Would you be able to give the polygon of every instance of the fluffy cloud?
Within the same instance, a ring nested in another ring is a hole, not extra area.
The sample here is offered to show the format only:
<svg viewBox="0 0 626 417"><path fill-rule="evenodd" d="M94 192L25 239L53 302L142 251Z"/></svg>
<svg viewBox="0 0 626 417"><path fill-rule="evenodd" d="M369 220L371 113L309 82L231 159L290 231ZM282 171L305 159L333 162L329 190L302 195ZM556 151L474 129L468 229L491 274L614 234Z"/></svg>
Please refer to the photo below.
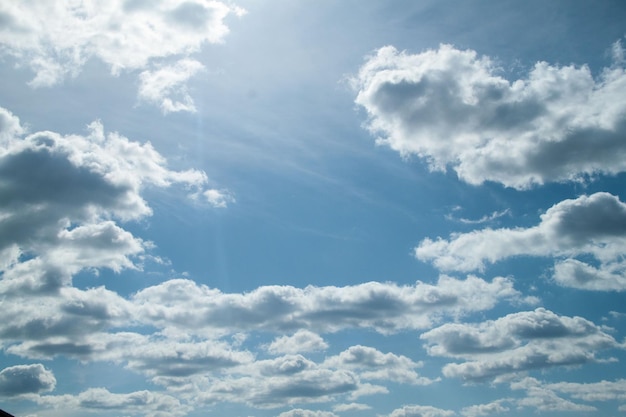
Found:
<svg viewBox="0 0 626 417"><path fill-rule="evenodd" d="M444 366L443 374L448 377L457 377L467 380L481 380L497 378L502 375L530 370L559 366L578 365L599 360L595 353L601 350L622 347L615 340L601 328L589 321L580 317L560 316L546 309L539 308L535 310L511 314L501 318L477 324L468 324L448 323L424 333L420 337L427 342L427 352L432 355L466 359L461 363L451 363Z"/></svg>
<svg viewBox="0 0 626 417"><path fill-rule="evenodd" d="M333 332L348 328L370 328L384 334L396 332L400 330L425 328L445 315L458 315L489 309L504 299L518 299L520 294L514 289L511 280L504 278L494 278L491 283L470 275L465 281L443 276L435 285L419 282L412 286L399 286L393 283L372 282L344 287L308 287L301 289L289 286L265 286L244 294L228 294L185 279L171 280L140 291L131 298L144 321L160 328L175 327L193 333L246 331L251 329L275 331L296 331L303 328L321 332Z"/></svg>
<svg viewBox="0 0 626 417"><path fill-rule="evenodd" d="M8 2L0 3L0 14L4 23L0 35L0 43L3 53L14 57L19 64L30 67L35 73L35 77L30 83L33 87L50 86L58 83L68 76L76 76L88 60L96 58L108 65L114 75L122 71L147 70L141 76L140 97L159 104L164 112L194 109L193 102L185 91L184 82L202 66L195 61L183 60L172 66L159 66L159 61L171 57L187 56L198 51L204 44L221 42L229 31L224 22L229 14L242 15L243 9L219 1L201 0L163 0L147 2L139 0L118 0L103 2L88 0L81 0L69 3L52 4L46 1L34 1L27 4ZM177 101L169 96L181 96L183 101ZM156 70L148 69L156 65Z"/></svg>
<svg viewBox="0 0 626 417"><path fill-rule="evenodd" d="M551 256L561 258L555 265L554 279L561 285L590 290L626 290L626 279L623 273L626 267L621 261L626 245L626 204L620 201L618 197L608 193L600 192L591 195L565 200L554 205L543 214L539 225L528 228L519 228L485 229L462 234L454 234L447 240L440 238L436 240L424 239L415 250L416 257L423 261L430 261L437 267L443 270L483 270L486 263L493 263L506 258L523 255L528 256ZM582 255L590 255L600 263L600 268L595 267L574 258Z"/></svg>
<svg viewBox="0 0 626 417"><path fill-rule="evenodd" d="M423 365L413 361L407 357L390 353L383 353L371 347L357 345L350 348L336 356L328 358L324 363L325 366L347 369L358 371L361 378L366 380L370 379L377 380L388 380L403 383L425 385L435 382L427 378L421 377L414 370Z"/></svg>
<svg viewBox="0 0 626 417"><path fill-rule="evenodd" d="M455 414L453 411L436 408L431 406L413 405L409 405L395 410L387 417L447 417L452 416Z"/></svg>
<svg viewBox="0 0 626 417"><path fill-rule="evenodd" d="M56 385L56 380L52 372L46 369L40 364L35 364L31 365L18 365L5 368L0 371L0 396L8 397L27 394L36 394L41 392L50 391L54 389Z"/></svg>
<svg viewBox="0 0 626 417"><path fill-rule="evenodd" d="M194 103L191 97L185 89L185 82L205 67L197 61L189 59L179 61L175 65L165 66L154 71L144 71L139 75L140 80L139 95L140 99L159 105L163 113L185 111L196 112ZM176 93L180 96L178 99L171 97Z"/></svg>
<svg viewBox="0 0 626 417"><path fill-rule="evenodd" d="M286 412L281 413L278 417L337 417L335 413L323 411L316 411L301 409L294 409Z"/></svg>
<svg viewBox="0 0 626 417"><path fill-rule="evenodd" d="M77 395L40 396L34 399L41 405L62 410L66 413L71 411L92 412L103 411L108 413L119 412L128 415L150 417L166 417L170 416L179 417L185 416L191 409L187 406L181 404L179 400L169 395L161 393L148 391L140 391L122 394L112 393L104 388L91 388Z"/></svg>
<svg viewBox="0 0 626 417"><path fill-rule="evenodd" d="M4 253L3 276L0 289L16 292L20 285L31 290L51 290L68 283L72 275L83 269L98 268L109 268L117 272L123 269L138 267L135 261L151 244L133 236L117 224L115 220L126 221L140 219L151 214L151 209L141 195L146 187L168 187L176 183L189 189L191 194L203 193L207 181L206 174L197 170L175 171L167 168L165 159L150 144L134 142L116 133L105 133L101 122L91 123L88 135L61 135L50 130L26 135L17 118L5 109L0 109L0 175L3 179L0 185L0 251Z"/></svg>
<svg viewBox="0 0 626 417"><path fill-rule="evenodd" d="M318 351L324 351L329 345L317 334L302 328L290 336L280 336L267 346L267 351L274 354L287 353L300 353Z"/></svg>
<svg viewBox="0 0 626 417"><path fill-rule="evenodd" d="M356 103L364 107L369 116L368 127L372 133L379 136L378 141L405 155L413 154L425 159L432 170L454 169L461 179L472 184L494 181L520 189L547 182L573 180L597 173L617 173L626 170L626 143L622 140L626 131L626 76L617 55L623 51L619 42L614 45L615 65L604 69L595 80L588 66L553 66L545 62L538 62L525 79L510 82L501 76L498 68L489 57L481 57L473 50L459 50L447 44L418 54L403 53L390 46L381 48L366 61L353 81L358 92Z"/></svg>
<svg viewBox="0 0 626 417"><path fill-rule="evenodd" d="M476 417L502 413L508 412L509 408L503 405L505 403L509 401L505 399L501 399L490 403L484 404L473 405L462 409L461 414L467 417Z"/></svg>

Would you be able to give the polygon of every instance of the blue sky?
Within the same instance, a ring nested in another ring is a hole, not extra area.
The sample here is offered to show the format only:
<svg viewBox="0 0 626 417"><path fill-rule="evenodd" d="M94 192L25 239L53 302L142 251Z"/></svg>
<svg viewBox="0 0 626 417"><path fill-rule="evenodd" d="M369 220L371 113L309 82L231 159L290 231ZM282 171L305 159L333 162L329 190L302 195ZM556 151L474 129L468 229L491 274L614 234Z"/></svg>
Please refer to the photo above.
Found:
<svg viewBox="0 0 626 417"><path fill-rule="evenodd" d="M626 289L626 82L624 54L626 7L619 1L370 1L206 0L18 2L0 1L0 312L0 408L22 417L97 416L383 417L620 415L626 412L626 313L623 294Z"/></svg>

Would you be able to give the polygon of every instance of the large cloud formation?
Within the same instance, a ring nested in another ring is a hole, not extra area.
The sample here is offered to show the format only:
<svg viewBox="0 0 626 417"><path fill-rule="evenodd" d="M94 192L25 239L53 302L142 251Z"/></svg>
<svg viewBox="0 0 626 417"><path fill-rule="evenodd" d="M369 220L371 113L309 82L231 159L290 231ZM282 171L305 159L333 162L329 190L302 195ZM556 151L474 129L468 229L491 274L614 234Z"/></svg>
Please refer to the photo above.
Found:
<svg viewBox="0 0 626 417"><path fill-rule="evenodd" d="M454 169L461 179L472 184L494 181L520 190L548 182L574 180L597 173L617 173L626 170L626 75L617 56L623 51L618 41L613 48L616 57L614 66L602 70L595 80L588 66L555 66L539 61L525 78L511 82L501 76L498 67L489 57L481 57L473 50L460 50L448 45L416 54L401 52L390 46L383 47L367 60L353 80L358 93L356 100L369 114L368 129L378 137L378 141L405 155L414 154L425 159L432 170Z"/></svg>
<svg viewBox="0 0 626 417"><path fill-rule="evenodd" d="M538 225L527 228L484 229L462 234L454 234L447 240L440 238L433 240L428 238L423 240L415 250L415 254L418 259L431 262L437 267L443 270L458 270L462 271L483 270L486 263L492 263L515 256L557 257L553 277L560 285L589 290L607 290L622 291L626 289L626 266L623 261L623 254L626 249L626 203L620 201L618 197L608 193L601 192L590 195L561 201L546 211ZM598 265L594 265L577 258L591 255Z"/></svg>
<svg viewBox="0 0 626 417"><path fill-rule="evenodd" d="M477 324L448 323L423 333L420 337L427 342L427 350L430 355L443 356L466 360L463 362L444 365L443 374L447 377L457 377L466 380L483 380L496 379L503 375L558 366L578 365L599 360L597 352L606 349L623 347L600 327L581 317L560 316L541 307L535 310L510 314L501 318Z"/></svg>
<svg viewBox="0 0 626 417"><path fill-rule="evenodd" d="M159 104L164 112L196 110L192 100L186 92L183 82L204 66L195 60L184 58L174 65L162 63L164 59L185 57L200 50L203 44L221 42L229 30L224 21L229 14L242 15L242 9L220 1L204 0L162 0L146 2L139 0L116 0L104 2L88 0L54 3L45 1L17 2L0 2L0 43L3 53L14 57L20 65L29 66L35 73L35 77L30 83L32 87L50 86L61 82L65 77L78 75L88 60L95 57L108 65L114 75L124 71L143 70L141 77L140 98Z"/></svg>

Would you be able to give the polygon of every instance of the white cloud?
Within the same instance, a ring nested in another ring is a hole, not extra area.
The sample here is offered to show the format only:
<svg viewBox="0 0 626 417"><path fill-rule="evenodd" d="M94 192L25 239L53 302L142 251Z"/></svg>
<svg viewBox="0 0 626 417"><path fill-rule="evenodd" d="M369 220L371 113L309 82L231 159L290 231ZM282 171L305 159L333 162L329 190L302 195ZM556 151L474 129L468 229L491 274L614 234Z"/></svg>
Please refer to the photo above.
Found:
<svg viewBox="0 0 626 417"><path fill-rule="evenodd" d="M220 1L202 0L161 0L146 2L139 0L115 0L104 2L89 0L55 3L39 0L25 4L17 2L3 2L0 6L0 13L6 23L0 33L0 43L3 53L14 57L19 64L31 68L35 73L35 77L30 83L33 87L49 86L60 83L65 77L78 75L87 61L95 58L110 66L112 74L116 75L123 71L146 70L141 76L140 96L161 106L164 112L187 110L193 110L193 102L186 92L184 82L195 73L201 65L193 60L183 60L173 66L162 66L162 60L173 57L184 57L199 51L204 44L222 42L228 31L225 20L229 14L241 15L245 12L241 8ZM172 100L171 95L182 97L182 101Z"/></svg>
<svg viewBox="0 0 626 417"><path fill-rule="evenodd" d="M368 114L368 128L374 135L380 135L377 142L386 145L406 156L414 154L426 160L432 170L454 169L461 179L472 184L494 181L515 188L522 189L547 182L575 180L597 173L614 174L626 170L626 145L622 139L626 131L626 75L617 61L611 68L605 68L595 80L587 66L553 66L545 62L538 62L525 79L510 82L501 76L497 67L489 57L481 57L473 50L459 50L449 45L441 45L438 49L416 54L401 52L390 46L379 49L362 67L352 81L358 92L356 103L364 107ZM620 43L615 43L614 49L621 51Z"/></svg>
<svg viewBox="0 0 626 417"><path fill-rule="evenodd" d="M582 383L562 382L545 384L545 387L552 390L567 394L574 398L586 401L608 401L613 400L626 401L626 380L621 379L614 381L606 381Z"/></svg>
<svg viewBox="0 0 626 417"><path fill-rule="evenodd" d="M290 336L282 336L277 338L266 347L267 351L273 354L280 354L291 353L291 354L308 352L321 351L325 350L328 346L328 345L321 336L305 329L301 329Z"/></svg>
<svg viewBox="0 0 626 417"><path fill-rule="evenodd" d="M203 194L209 204L217 208L225 208L229 203L233 203L236 201L233 195L227 190L207 189L209 190L204 191Z"/></svg>
<svg viewBox="0 0 626 417"><path fill-rule="evenodd" d="M335 413L324 411L317 411L301 409L294 409L282 413L277 416L280 417L337 417Z"/></svg>
<svg viewBox="0 0 626 417"><path fill-rule="evenodd" d="M145 71L140 74L139 98L146 101L160 106L161 110L165 113L184 111L195 112L196 110L193 100L186 90L185 84L191 77L204 68L200 62L189 59L185 59L169 66L164 66L154 71ZM174 93L178 98L171 98Z"/></svg>
<svg viewBox="0 0 626 417"><path fill-rule="evenodd" d="M178 184L190 189L190 194L203 192L207 179L205 173L197 170L175 171L167 168L166 160L148 143L140 144L115 133L105 133L101 122L91 123L88 135L61 135L55 132L45 131L26 135L17 118L3 108L0 112L0 174L3 180L0 190L0 250L6 255L1 286L6 290L18 291L20 286L32 290L52 290L68 283L72 275L83 269L109 268L116 272L130 268L137 268L136 260L152 245L120 227L116 222L140 219L151 214L151 210L141 193L148 187L167 187ZM19 262L20 256L25 254L31 259Z"/></svg>
<svg viewBox="0 0 626 417"><path fill-rule="evenodd" d="M374 348L360 345L356 345L349 348L338 355L326 359L323 365L329 367L335 367L343 369L349 369L358 372L361 378L365 380L385 380L420 385L427 385L433 383L433 380L419 376L415 369L423 365L415 362L409 358L401 355L396 355L392 353L383 353Z"/></svg>
<svg viewBox="0 0 626 417"><path fill-rule="evenodd" d="M28 394L36 394L42 392L54 390L56 384L56 380L52 372L46 369L40 364L33 364L31 365L18 365L5 368L0 371L0 397L9 397Z"/></svg>
<svg viewBox="0 0 626 417"><path fill-rule="evenodd" d="M447 417L452 416L456 413L450 410L445 410L430 406L414 405L409 405L397 409L387 416L390 417Z"/></svg>
<svg viewBox="0 0 626 417"><path fill-rule="evenodd" d="M626 290L626 279L623 274L625 267L621 259L626 247L626 205L617 196L601 192L590 195L562 201L556 204L541 215L541 222L536 226L528 228L519 228L485 229L462 234L451 234L449 241L441 238L434 240L425 238L415 250L416 257L423 261L431 261L438 269L467 271L484 269L486 263L494 263L503 259L516 256L556 257L561 259L556 262L554 278L561 285L590 290ZM598 268L573 258L589 254L601 264Z"/></svg>
<svg viewBox="0 0 626 417"><path fill-rule="evenodd" d="M516 400L518 407L528 407L535 408L537 412L559 411L582 412L593 412L598 410L595 407L583 404L576 403L558 396L555 391L534 378L525 378L520 381L511 383L511 388L515 390L526 390L526 397Z"/></svg>
<svg viewBox="0 0 626 417"><path fill-rule="evenodd" d="M509 408L503 405L511 400L501 399L490 403L474 405L466 407L461 410L461 414L467 417L476 417L504 413L509 411Z"/></svg>
<svg viewBox="0 0 626 417"><path fill-rule="evenodd" d="M560 366L580 365L585 363L597 361L596 353L602 350L623 347L600 327L583 318L560 316L541 307L535 310L510 314L501 318L477 324L448 323L424 333L419 337L427 342L427 351L431 355L465 359L463 363L451 363L444 366L443 374L448 377L457 377L467 380L479 380L494 379L504 375L531 370Z"/></svg>
<svg viewBox="0 0 626 417"><path fill-rule="evenodd" d="M365 404L355 403L351 403L347 404L340 404L333 406L333 410L337 412L354 411L363 411L368 410L372 408L371 406Z"/></svg>
<svg viewBox="0 0 626 417"><path fill-rule="evenodd" d="M426 328L446 315L459 316L470 312L488 310L504 299L517 300L520 295L513 287L511 279L495 278L490 283L472 275L463 280L442 276L435 285L419 282L412 286L399 286L393 283L372 282L344 287L319 287L309 286L303 289L287 286L264 286L245 294L227 294L189 280L177 279L144 289L133 296L132 300L144 322L165 329L172 327L196 334L204 334L208 331L217 332L235 332L253 329L275 331L296 331L302 328L320 332L334 332L348 328L370 328L384 334L392 333L405 329L419 329Z"/></svg>
<svg viewBox="0 0 626 417"><path fill-rule="evenodd" d="M128 415L150 417L183 417L190 411L189 407L183 404L176 398L163 393L147 391L146 390L120 394L111 392L104 388L91 388L77 395L59 395L55 396L49 395L37 397L33 399L41 405L61 410L66 413L73 411L88 412L101 412L112 413L116 411Z"/></svg>

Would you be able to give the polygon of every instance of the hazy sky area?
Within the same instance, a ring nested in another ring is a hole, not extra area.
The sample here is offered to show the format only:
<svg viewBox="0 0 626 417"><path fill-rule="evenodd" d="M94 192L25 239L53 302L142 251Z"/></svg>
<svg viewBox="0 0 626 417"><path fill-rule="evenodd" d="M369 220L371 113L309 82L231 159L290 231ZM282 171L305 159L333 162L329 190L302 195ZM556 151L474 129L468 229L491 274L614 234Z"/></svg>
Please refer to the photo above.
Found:
<svg viewBox="0 0 626 417"><path fill-rule="evenodd" d="M626 416L626 3L621 0L424 0L0 0L0 408L18 417L337 417Z"/></svg>

